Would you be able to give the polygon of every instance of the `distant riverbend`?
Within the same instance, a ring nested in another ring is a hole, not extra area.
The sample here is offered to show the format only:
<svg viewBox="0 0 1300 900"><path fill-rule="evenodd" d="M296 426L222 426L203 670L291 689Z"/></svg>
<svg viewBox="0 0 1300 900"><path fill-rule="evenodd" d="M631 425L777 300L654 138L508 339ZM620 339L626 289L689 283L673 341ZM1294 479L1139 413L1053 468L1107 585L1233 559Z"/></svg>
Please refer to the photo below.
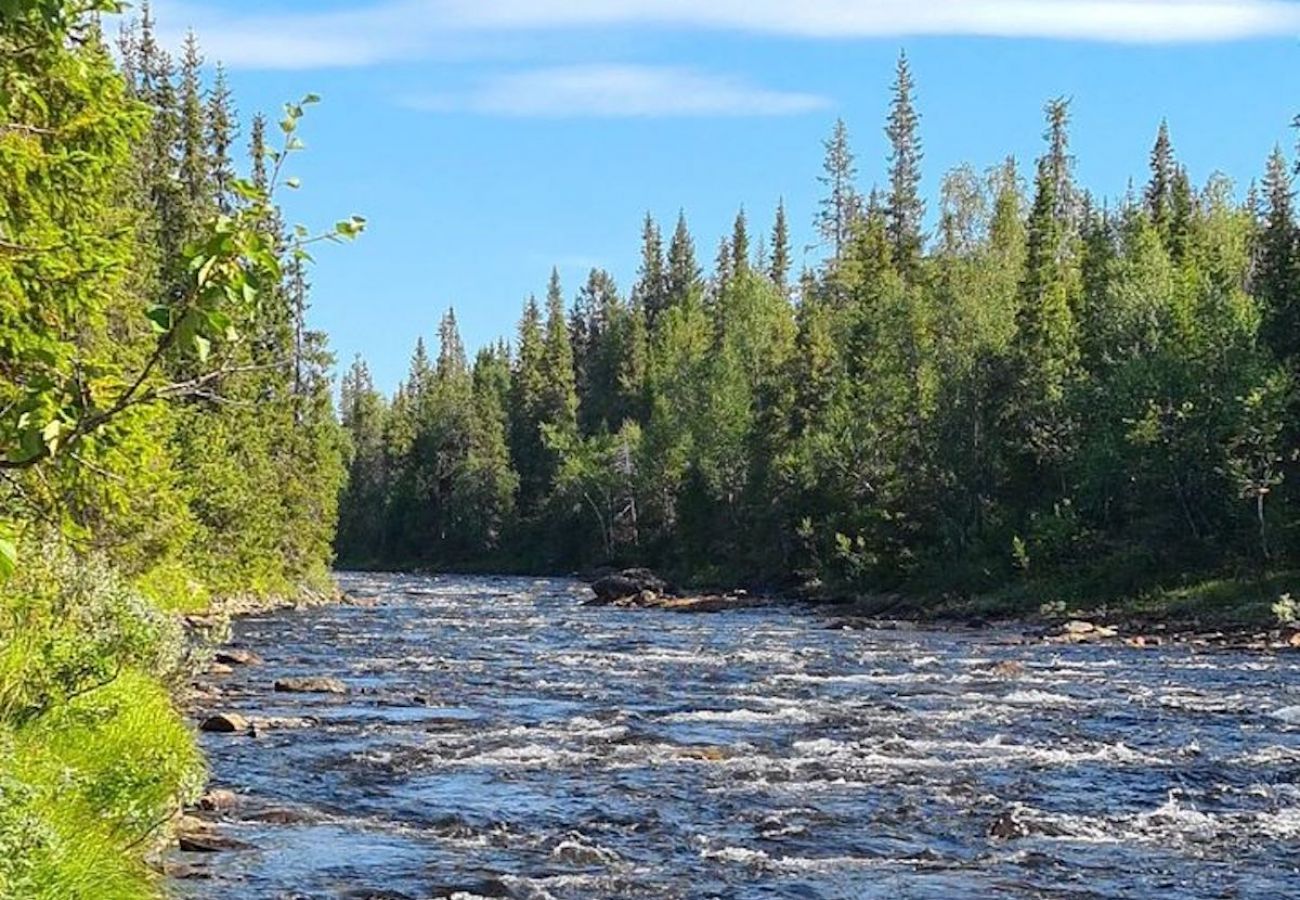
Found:
<svg viewBox="0 0 1300 900"><path fill-rule="evenodd" d="M234 717L242 727L203 737L215 783L204 817L219 851L174 853L170 891L178 898L608 898L1282 897L1294 893L1300 867L1300 657L1196 648L1026 642L1000 631L847 629L806 609L772 606L693 615L584 606L589 590L575 581L512 578L343 575L342 587L369 603L252 616L235 623L233 645L250 653L204 677L197 715Z"/></svg>

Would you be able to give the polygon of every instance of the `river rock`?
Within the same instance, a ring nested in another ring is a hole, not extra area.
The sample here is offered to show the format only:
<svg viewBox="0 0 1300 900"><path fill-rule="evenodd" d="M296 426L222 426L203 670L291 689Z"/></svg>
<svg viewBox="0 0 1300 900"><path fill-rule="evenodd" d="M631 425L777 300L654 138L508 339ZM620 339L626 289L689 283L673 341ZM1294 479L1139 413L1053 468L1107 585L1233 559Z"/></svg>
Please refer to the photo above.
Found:
<svg viewBox="0 0 1300 900"><path fill-rule="evenodd" d="M285 693L302 693L347 694L349 690L346 684L338 679L330 677L290 677L274 681L274 691Z"/></svg>
<svg viewBox="0 0 1300 900"><path fill-rule="evenodd" d="M215 831L196 831L178 835L178 846L183 852L200 853L211 853L244 851L254 849L251 845Z"/></svg>
<svg viewBox="0 0 1300 900"><path fill-rule="evenodd" d="M202 879L208 879L213 876L207 866L187 863L171 860L162 863L162 874L169 878L179 880Z"/></svg>
<svg viewBox="0 0 1300 900"><path fill-rule="evenodd" d="M990 674L995 677L1002 678L1017 678L1023 675L1025 671L1025 667L1023 663L1013 660L1003 660L992 666L990 670Z"/></svg>
<svg viewBox="0 0 1300 900"><path fill-rule="evenodd" d="M205 811L214 812L228 811L238 806L241 798L234 792L226 789L215 789L205 794L198 802L198 808Z"/></svg>
<svg viewBox="0 0 1300 900"><path fill-rule="evenodd" d="M1014 810L1009 810L998 815L990 826L988 833L989 837L1001 840L1011 840L1023 838L1029 835L1030 831L1029 826L1019 818Z"/></svg>
<svg viewBox="0 0 1300 900"><path fill-rule="evenodd" d="M1119 634L1115 628L1100 626L1090 622L1081 620L1074 620L1065 624L1058 635L1048 639L1060 643L1084 643L1114 638Z"/></svg>
<svg viewBox="0 0 1300 900"><path fill-rule="evenodd" d="M221 733L226 734L245 733L249 730L250 724L248 720L239 714L231 713L220 713L205 718L199 725L200 731L211 733Z"/></svg>
<svg viewBox="0 0 1300 900"><path fill-rule="evenodd" d="M668 587L665 581L649 570L645 569L628 569L621 572L605 576L594 582L591 586L599 603L609 604L632 597L640 597L645 591L657 597L668 593Z"/></svg>
<svg viewBox="0 0 1300 900"><path fill-rule="evenodd" d="M228 666L247 666L260 665L263 661L260 656L250 650L233 648L226 648L215 652L213 658L216 663Z"/></svg>

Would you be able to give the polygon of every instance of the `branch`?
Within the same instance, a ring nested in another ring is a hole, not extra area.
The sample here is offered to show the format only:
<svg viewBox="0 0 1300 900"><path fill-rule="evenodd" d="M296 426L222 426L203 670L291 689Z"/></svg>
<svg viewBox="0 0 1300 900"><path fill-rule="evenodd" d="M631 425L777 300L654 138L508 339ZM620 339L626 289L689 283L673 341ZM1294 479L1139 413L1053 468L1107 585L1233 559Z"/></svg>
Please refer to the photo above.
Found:
<svg viewBox="0 0 1300 900"><path fill-rule="evenodd" d="M0 133L14 133L49 136L53 136L59 133L55 130L21 123L0 123Z"/></svg>

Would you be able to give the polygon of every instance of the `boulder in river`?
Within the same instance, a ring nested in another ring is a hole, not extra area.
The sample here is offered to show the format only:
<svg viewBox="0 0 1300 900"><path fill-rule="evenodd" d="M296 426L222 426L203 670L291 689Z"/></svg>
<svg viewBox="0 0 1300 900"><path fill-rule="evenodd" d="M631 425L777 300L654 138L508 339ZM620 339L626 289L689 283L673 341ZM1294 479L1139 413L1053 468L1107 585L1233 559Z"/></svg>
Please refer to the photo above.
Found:
<svg viewBox="0 0 1300 900"><path fill-rule="evenodd" d="M233 791L226 789L214 789L203 796L198 803L198 809L210 812L221 812L230 810L238 806L240 802L239 796Z"/></svg>
<svg viewBox="0 0 1300 900"><path fill-rule="evenodd" d="M602 604L608 604L649 593L656 597L669 593L668 585L663 579L647 569L633 568L605 576L594 582L591 586L597 601Z"/></svg>
<svg viewBox="0 0 1300 900"><path fill-rule="evenodd" d="M222 733L226 734L245 733L249 730L250 724L247 719L237 713L219 713L205 718L199 725L200 731L211 733Z"/></svg>
<svg viewBox="0 0 1300 900"><path fill-rule="evenodd" d="M1099 625L1083 620L1075 620L1066 623L1057 635L1048 639L1057 643L1085 643L1115 638L1119 632L1114 628Z"/></svg>
<svg viewBox="0 0 1300 900"><path fill-rule="evenodd" d="M214 653L213 659L216 663L228 666L249 666L260 665L263 661L257 654L249 650L234 648L225 648Z"/></svg>
<svg viewBox="0 0 1300 900"><path fill-rule="evenodd" d="M989 837L1000 840L1011 840L1023 838L1030 834L1030 829L1027 823L1021 820L1013 809L998 815L990 826L988 833Z"/></svg>
<svg viewBox="0 0 1300 900"><path fill-rule="evenodd" d="M178 846L181 851L193 853L212 853L242 851L254 849L251 845L215 831L201 831L178 834Z"/></svg>
<svg viewBox="0 0 1300 900"><path fill-rule="evenodd" d="M340 695L349 693L347 685L338 679L330 677L288 677L274 681L274 691L284 693L313 693L336 694Z"/></svg>

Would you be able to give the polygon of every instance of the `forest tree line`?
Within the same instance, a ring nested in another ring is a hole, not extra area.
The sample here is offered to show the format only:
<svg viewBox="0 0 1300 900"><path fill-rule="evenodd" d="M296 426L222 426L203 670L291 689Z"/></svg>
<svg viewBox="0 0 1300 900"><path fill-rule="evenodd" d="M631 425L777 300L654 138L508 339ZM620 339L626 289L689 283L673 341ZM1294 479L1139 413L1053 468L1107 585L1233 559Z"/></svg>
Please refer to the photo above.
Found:
<svg viewBox="0 0 1300 900"><path fill-rule="evenodd" d="M826 259L796 274L785 209L760 236L742 210L706 273L684 215L668 236L647 216L637 279L625 294L605 271L593 270L572 304L554 272L543 303L529 298L513 340L481 349L470 362L449 311L432 350L420 339L406 378L391 398L380 395L360 358L343 378L341 412L353 449L336 548L344 564L565 570L608 563L651 564L695 583L811 584L836 593L892 589L967 595L1023 579L1057 579L1099 591L1130 591L1184 576L1283 568L1295 562L1298 516L1296 364L1300 348L1300 277L1292 165L1278 148L1243 201L1221 175L1196 188L1161 123L1144 183L1113 203L1101 201L1075 181L1068 101L1047 104L1043 152L1027 174L1011 159L985 173L965 165L947 174L932 218L920 189L923 156L913 74L901 57L885 130L891 147L882 187L864 194L845 123L825 141L824 192L816 222Z"/></svg>
<svg viewBox="0 0 1300 900"><path fill-rule="evenodd" d="M203 762L192 731L173 706L172 689L188 680L194 660L175 613L206 613L211 598L238 595L299 597L305 589L327 590L338 499L345 477L346 438L333 405L332 363L323 336L306 327L308 245L319 239L347 239L364 224L350 218L321 236L286 226L272 197L275 189L295 187L283 166L300 147L297 124L314 97L286 106L277 123L258 116L244 132L223 71L207 69L192 34L177 61L161 46L149 7L121 33L115 59L100 14L119 11L114 0L1 0L0 5L0 897L119 899L155 895L156 879L141 859L165 834L177 807L203 785Z"/></svg>

